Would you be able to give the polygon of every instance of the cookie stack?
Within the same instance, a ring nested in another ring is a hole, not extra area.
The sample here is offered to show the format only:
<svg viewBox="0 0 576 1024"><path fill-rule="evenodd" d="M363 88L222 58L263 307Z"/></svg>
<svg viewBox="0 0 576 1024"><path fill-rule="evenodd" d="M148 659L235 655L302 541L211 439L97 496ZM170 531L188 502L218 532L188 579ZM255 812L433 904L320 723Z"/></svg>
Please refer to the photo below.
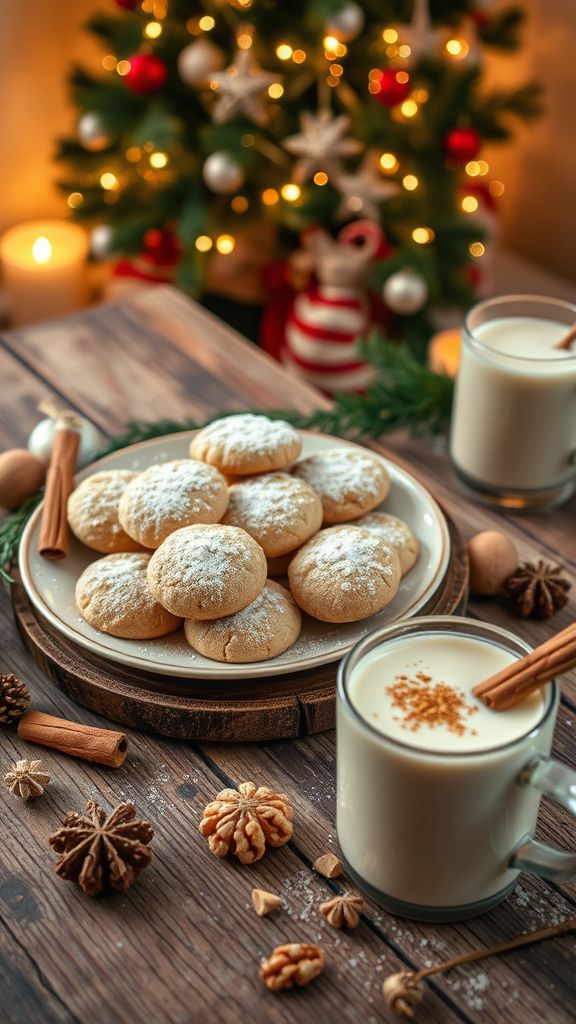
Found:
<svg viewBox="0 0 576 1024"><path fill-rule="evenodd" d="M391 483L382 461L357 449L337 448L299 460L301 436L286 422L244 413L216 421L196 434L190 446L190 457L151 466L141 473L117 470L97 473L83 481L69 498L68 513L71 529L84 544L106 555L89 565L76 584L76 601L81 614L92 627L122 638L145 639L162 636L183 625L189 645L206 657L223 662L252 662L276 657L294 644L301 630L301 609L315 618L332 623L356 621L381 611L395 596L402 575L414 565L419 547L406 523L375 510L386 497ZM269 577L288 574L289 589Z"/></svg>

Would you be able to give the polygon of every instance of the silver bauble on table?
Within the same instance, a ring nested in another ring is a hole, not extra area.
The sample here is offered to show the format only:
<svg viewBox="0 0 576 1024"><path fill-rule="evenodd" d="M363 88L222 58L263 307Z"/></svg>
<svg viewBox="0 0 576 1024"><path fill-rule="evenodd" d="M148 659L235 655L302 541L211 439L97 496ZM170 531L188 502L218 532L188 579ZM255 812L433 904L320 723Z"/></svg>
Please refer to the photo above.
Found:
<svg viewBox="0 0 576 1024"><path fill-rule="evenodd" d="M363 29L365 21L364 13L358 4L351 2L342 7L340 11L330 17L326 25L326 29L327 33L334 36L341 42L347 42L357 37Z"/></svg>
<svg viewBox="0 0 576 1024"><path fill-rule="evenodd" d="M233 192L243 184L245 178L244 171L233 155L226 151L216 151L208 156L204 163L202 172L205 183L212 191L218 194L227 194Z"/></svg>
<svg viewBox="0 0 576 1024"><path fill-rule="evenodd" d="M386 281L382 290L384 300L389 309L396 313L404 315L412 314L420 310L426 302L428 297L428 285L424 278L418 273L411 269L403 269L392 274Z"/></svg>
<svg viewBox="0 0 576 1024"><path fill-rule="evenodd" d="M98 152L107 148L111 143L111 139L104 122L102 118L98 113L92 112L86 112L79 119L77 126L77 135L80 142L84 148L92 152Z"/></svg>
<svg viewBox="0 0 576 1024"><path fill-rule="evenodd" d="M177 63L179 76L188 86L200 86L208 81L212 73L218 71L224 66L225 58L223 51L207 39L202 38L189 44L180 52Z"/></svg>

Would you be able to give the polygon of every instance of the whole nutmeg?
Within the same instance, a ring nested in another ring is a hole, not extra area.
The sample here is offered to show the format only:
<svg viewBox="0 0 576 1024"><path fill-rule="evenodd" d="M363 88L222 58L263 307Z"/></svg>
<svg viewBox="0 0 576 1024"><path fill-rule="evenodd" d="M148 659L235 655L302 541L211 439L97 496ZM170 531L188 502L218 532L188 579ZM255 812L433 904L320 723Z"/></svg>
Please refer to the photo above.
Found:
<svg viewBox="0 0 576 1024"><path fill-rule="evenodd" d="M500 592L506 580L516 571L518 564L518 555L515 545L509 537L497 531L484 531L473 536L467 546L470 574L470 590L472 594L486 596L494 596Z"/></svg>
<svg viewBox="0 0 576 1024"><path fill-rule="evenodd" d="M10 510L17 508L27 498L34 494L43 483L46 471L44 464L32 453L24 449L11 449L0 454L0 506Z"/></svg>

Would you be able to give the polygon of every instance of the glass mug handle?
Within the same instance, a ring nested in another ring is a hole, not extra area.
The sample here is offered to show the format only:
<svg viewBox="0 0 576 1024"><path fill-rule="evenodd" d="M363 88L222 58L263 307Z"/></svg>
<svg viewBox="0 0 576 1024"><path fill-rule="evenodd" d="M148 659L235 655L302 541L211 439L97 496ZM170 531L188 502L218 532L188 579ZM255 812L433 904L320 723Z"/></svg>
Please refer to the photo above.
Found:
<svg viewBox="0 0 576 1024"><path fill-rule="evenodd" d="M576 877L576 853L564 852L539 841L528 835L523 839L511 858L509 866L520 869L547 879L567 881ZM551 797L567 809L576 817L576 772L552 759L542 757L538 757L527 765L518 778L518 784L522 786L530 786Z"/></svg>

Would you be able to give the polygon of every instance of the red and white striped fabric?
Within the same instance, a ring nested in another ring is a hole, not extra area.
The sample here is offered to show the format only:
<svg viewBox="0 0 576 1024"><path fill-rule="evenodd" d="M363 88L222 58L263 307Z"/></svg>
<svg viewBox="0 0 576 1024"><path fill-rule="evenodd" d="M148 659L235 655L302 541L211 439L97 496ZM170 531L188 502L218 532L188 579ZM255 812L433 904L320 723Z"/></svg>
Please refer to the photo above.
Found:
<svg viewBox="0 0 576 1024"><path fill-rule="evenodd" d="M317 284L297 296L286 324L285 344L282 354L283 364L296 375L307 380L327 393L364 391L372 382L375 374L374 366L358 358L356 344L358 337L366 336L370 321L370 311L368 299L356 290L335 286Z"/></svg>

